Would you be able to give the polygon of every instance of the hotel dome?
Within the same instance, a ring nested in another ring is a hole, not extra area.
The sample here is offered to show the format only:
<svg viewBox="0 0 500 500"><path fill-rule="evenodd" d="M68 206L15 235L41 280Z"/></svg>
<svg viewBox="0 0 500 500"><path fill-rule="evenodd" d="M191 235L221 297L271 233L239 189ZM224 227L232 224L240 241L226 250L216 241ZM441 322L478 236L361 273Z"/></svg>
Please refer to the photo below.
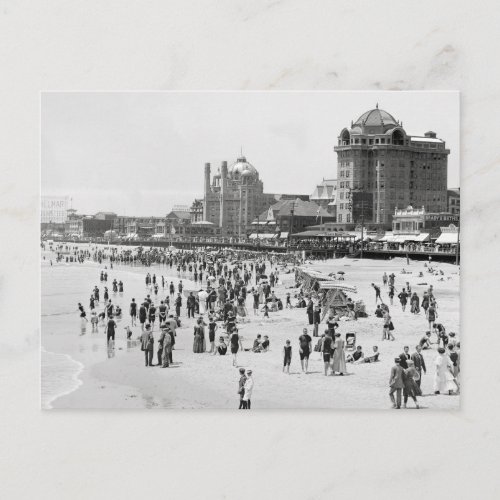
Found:
<svg viewBox="0 0 500 500"><path fill-rule="evenodd" d="M377 107L362 114L351 126L352 133L384 133L389 130L400 125L398 121L389 113L381 109L379 109L377 104Z"/></svg>
<svg viewBox="0 0 500 500"><path fill-rule="evenodd" d="M244 156L240 156L237 160L229 169L229 173L232 178L240 176L247 177L254 176L258 177L258 172L255 167L248 162Z"/></svg>

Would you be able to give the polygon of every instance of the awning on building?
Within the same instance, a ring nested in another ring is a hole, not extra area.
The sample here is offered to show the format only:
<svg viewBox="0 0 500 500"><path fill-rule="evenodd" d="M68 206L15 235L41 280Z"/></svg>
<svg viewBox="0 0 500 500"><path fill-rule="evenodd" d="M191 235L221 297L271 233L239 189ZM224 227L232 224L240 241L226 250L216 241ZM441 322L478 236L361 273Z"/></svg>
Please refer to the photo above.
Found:
<svg viewBox="0 0 500 500"><path fill-rule="evenodd" d="M258 234L254 233L250 235L250 239L272 239L276 237L278 235L271 233L260 233Z"/></svg>
<svg viewBox="0 0 500 500"><path fill-rule="evenodd" d="M406 239L404 240L406 241L421 242L428 241L429 239L429 233L421 233L417 235L404 235Z"/></svg>
<svg viewBox="0 0 500 500"><path fill-rule="evenodd" d="M385 241L389 243L395 243L416 242L423 242L429 240L429 233L409 234L399 234L387 233L378 241Z"/></svg>
<svg viewBox="0 0 500 500"><path fill-rule="evenodd" d="M457 244L458 240L458 233L456 232L444 232L436 239L435 243L438 244Z"/></svg>
<svg viewBox="0 0 500 500"><path fill-rule="evenodd" d="M275 225L276 223L276 221L274 220L261 220L257 221L253 221L252 224L253 225Z"/></svg>
<svg viewBox="0 0 500 500"><path fill-rule="evenodd" d="M383 238L380 239L380 241L384 241L388 243L403 243L406 241L406 237L403 235L395 235L391 233L386 233Z"/></svg>

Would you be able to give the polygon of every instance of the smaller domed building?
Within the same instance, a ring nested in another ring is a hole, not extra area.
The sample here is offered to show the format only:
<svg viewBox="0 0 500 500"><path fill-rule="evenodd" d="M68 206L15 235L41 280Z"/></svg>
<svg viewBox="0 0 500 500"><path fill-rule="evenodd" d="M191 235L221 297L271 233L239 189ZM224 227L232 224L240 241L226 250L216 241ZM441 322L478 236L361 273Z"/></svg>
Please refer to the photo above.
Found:
<svg viewBox="0 0 500 500"><path fill-rule="evenodd" d="M205 175L203 209L203 220L211 222L220 228L222 234L232 236L245 236L254 218L276 201L275 195L264 193L263 183L260 179L257 169L242 155L228 167L228 163L223 161L217 173L211 177L211 163L205 163Z"/></svg>

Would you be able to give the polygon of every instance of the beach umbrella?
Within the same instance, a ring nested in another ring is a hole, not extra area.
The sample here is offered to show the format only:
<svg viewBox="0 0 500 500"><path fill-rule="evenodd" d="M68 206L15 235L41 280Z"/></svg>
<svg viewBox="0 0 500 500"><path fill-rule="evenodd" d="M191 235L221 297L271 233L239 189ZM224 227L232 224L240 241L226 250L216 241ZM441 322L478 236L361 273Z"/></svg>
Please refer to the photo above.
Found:
<svg viewBox="0 0 500 500"><path fill-rule="evenodd" d="M338 271L337 275L338 274L344 275L346 273L343 271Z"/></svg>

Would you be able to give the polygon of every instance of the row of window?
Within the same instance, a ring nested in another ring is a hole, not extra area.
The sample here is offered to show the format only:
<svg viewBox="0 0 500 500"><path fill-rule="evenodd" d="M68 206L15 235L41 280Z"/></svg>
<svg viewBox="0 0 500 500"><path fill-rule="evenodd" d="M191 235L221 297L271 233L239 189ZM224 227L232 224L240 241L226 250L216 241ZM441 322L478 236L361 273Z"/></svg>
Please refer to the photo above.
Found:
<svg viewBox="0 0 500 500"><path fill-rule="evenodd" d="M420 151L394 150L388 150L382 149L380 150L351 150L339 151L337 152L338 158L347 159L354 157L364 157L364 158L381 156L385 157L422 159L437 160L445 160L447 156L446 154L439 154L434 152Z"/></svg>
<svg viewBox="0 0 500 500"><path fill-rule="evenodd" d="M345 221L346 223L350 223L351 221L351 214L346 214ZM343 215L341 214L340 213L337 217L337 222L342 223L343 221Z"/></svg>

